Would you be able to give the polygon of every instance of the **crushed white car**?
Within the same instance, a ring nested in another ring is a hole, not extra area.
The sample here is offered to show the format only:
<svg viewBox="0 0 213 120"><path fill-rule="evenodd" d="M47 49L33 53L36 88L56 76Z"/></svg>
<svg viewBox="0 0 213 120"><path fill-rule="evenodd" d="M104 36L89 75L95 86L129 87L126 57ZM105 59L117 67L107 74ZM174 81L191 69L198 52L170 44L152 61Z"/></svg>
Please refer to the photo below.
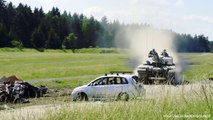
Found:
<svg viewBox="0 0 213 120"><path fill-rule="evenodd" d="M92 99L95 100L115 99L116 100L124 100L126 101L130 99L131 98L135 98L141 95L145 91L143 87L142 83L138 83L138 77L130 74L126 74L122 73L121 74L117 73L114 73L110 74L106 74L103 76L99 77L87 84L76 88L72 91L71 96L72 94L72 100L75 101L87 101Z"/></svg>

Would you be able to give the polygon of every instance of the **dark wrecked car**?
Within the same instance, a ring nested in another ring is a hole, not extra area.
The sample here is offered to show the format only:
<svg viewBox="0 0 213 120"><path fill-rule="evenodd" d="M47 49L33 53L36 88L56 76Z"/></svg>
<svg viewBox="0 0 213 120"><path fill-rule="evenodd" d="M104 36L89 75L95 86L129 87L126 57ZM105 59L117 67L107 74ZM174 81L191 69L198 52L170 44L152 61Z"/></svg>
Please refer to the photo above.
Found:
<svg viewBox="0 0 213 120"><path fill-rule="evenodd" d="M11 76L9 77L2 77L0 80L0 102L6 102L21 103L28 102L27 99L30 98L40 97L44 94L46 94L48 88L46 86L36 87L32 85L29 83L17 78L16 76Z"/></svg>

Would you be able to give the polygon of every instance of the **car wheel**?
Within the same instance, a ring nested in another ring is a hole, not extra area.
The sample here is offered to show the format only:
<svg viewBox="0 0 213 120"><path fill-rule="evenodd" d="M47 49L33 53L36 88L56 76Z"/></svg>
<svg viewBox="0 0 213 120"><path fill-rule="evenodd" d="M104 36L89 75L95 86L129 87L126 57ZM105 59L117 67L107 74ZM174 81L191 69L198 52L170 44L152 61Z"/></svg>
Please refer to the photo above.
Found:
<svg viewBox="0 0 213 120"><path fill-rule="evenodd" d="M81 92L82 93L78 93L77 96L76 101L88 101L88 98L86 94Z"/></svg>
<svg viewBox="0 0 213 120"><path fill-rule="evenodd" d="M124 101L128 101L129 100L129 96L125 91L124 93L120 93L118 96L118 100Z"/></svg>

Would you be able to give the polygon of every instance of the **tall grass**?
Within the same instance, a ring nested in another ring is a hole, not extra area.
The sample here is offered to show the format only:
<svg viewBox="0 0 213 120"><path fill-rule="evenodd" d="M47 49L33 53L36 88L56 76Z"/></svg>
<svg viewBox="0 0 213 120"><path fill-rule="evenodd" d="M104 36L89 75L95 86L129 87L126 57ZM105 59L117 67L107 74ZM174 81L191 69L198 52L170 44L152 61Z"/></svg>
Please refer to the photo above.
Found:
<svg viewBox="0 0 213 120"><path fill-rule="evenodd" d="M26 120L30 119L31 120L101 120L160 120L186 120L190 119L194 120L198 120L202 119L207 120L213 120L213 88L212 84L200 84L198 85L188 85L176 87L172 86L165 86L151 87L147 93L152 93L146 95L144 99L134 99L126 102L122 101L106 101L102 102L98 101L82 102L64 102L62 98L60 99L54 99L43 102L43 106L39 105L16 109L14 110L0 111L0 120L17 120L21 119ZM158 93L160 90L161 94ZM145 87L150 87L149 85ZM48 104L50 102L53 104Z"/></svg>
<svg viewBox="0 0 213 120"><path fill-rule="evenodd" d="M213 118L213 98L211 85L194 90L184 91L177 93L173 93L163 92L160 97L156 98L154 95L152 99L132 100L128 102L114 101L116 102L95 102L75 103L67 104L63 107L56 111L48 114L42 119L53 120L65 120L76 119L81 120L79 119L86 120L101 120L99 119L106 120L164 120L179 119L183 120L188 119L207 119L209 120ZM190 95L187 93L190 92Z"/></svg>

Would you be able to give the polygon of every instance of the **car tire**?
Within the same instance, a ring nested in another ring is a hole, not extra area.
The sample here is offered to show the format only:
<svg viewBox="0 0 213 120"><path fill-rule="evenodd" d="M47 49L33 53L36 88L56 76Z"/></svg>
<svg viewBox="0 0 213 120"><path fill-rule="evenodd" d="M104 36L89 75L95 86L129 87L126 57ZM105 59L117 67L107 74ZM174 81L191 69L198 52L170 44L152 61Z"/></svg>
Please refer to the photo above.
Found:
<svg viewBox="0 0 213 120"><path fill-rule="evenodd" d="M76 101L88 101L88 98L86 94L82 92L80 93L78 93L77 96Z"/></svg>
<svg viewBox="0 0 213 120"><path fill-rule="evenodd" d="M118 96L118 100L124 101L128 101L129 100L129 96L125 91L124 93L120 93Z"/></svg>

